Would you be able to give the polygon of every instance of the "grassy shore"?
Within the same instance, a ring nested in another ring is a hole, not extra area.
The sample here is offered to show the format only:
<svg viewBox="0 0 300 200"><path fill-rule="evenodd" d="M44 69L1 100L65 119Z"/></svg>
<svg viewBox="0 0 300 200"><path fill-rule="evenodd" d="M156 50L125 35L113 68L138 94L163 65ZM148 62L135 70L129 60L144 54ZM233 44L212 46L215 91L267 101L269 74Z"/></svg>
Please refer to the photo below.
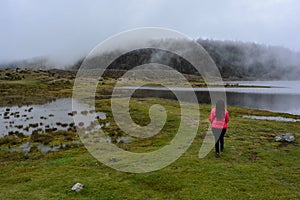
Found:
<svg viewBox="0 0 300 200"><path fill-rule="evenodd" d="M52 71L35 70L21 69L17 70L7 69L2 69L0 72L0 91L1 93L0 106L16 105L37 104L45 103L59 97L71 97L72 93L72 89L75 75L75 72L73 76L71 71L69 74L62 70Z"/></svg>
<svg viewBox="0 0 300 200"><path fill-rule="evenodd" d="M231 118L228 131L225 137L225 150L219 158L215 158L213 150L203 159L199 159L198 154L209 124L208 117L211 108L210 105L200 105L200 125L195 139L189 148L180 158L170 165L160 170L142 174L135 174L120 172L106 166L91 156L82 143L73 143L73 141L80 141L76 133L68 131L50 132L43 135L27 137L8 136L0 139L0 199L299 199L300 174L299 170L300 166L299 155L300 124L296 122L281 122L258 120L243 118L244 115L277 116L300 118L299 116L233 107L228 107ZM150 99L132 99L130 106L132 119L138 124L145 125L150 122L148 115L148 108L155 103L164 105L168 113L167 123L159 134L150 139L133 140L130 144L117 144L123 149L134 152L144 152L153 151L166 145L172 140L180 122L180 109L178 103L168 100L148 98ZM26 142L34 144L45 143L52 145L66 143L66 147L55 152L43 153L34 148L30 153L6 151ZM96 102L97 110L105 112L109 118L105 119L112 124L104 129L111 138L123 134L114 123L110 110L110 99L103 99ZM297 142L291 143L274 142L274 136L286 133L294 133ZM79 192L69 190L77 182L84 184L84 189ZM63 91L63 87L56 87ZM111 86L104 85L105 89ZM29 77L23 80L33 79ZM64 95L69 95L67 91Z"/></svg>
<svg viewBox="0 0 300 200"><path fill-rule="evenodd" d="M242 116L250 114L269 116L280 115L272 113L232 107L228 108L231 115L230 126L225 139L225 150L218 159L214 157L213 151L203 159L198 159L198 153L208 126L207 116L211 107L207 105L201 105L200 109L202 118L198 133L190 148L175 162L161 170L144 174L134 174L118 172L106 166L94 159L82 145L72 148L44 154L39 152L34 152L26 157L19 156L14 159L2 159L0 166L1 173L0 178L0 199L7 199L57 199L296 199L300 198L299 186L300 180L299 169L300 163L298 158L300 151L298 142L290 144L274 142L274 135L290 132L295 133L297 141L300 137L298 131L300 127L299 123L264 121L243 118ZM172 135L167 132L174 132L173 128L179 123L178 119L171 114L171 124L165 128L164 132L154 138L151 142L144 140L123 146L127 150L137 152L147 150L154 150L163 146L172 139ZM154 100L163 104L167 104L174 110L178 110L176 103L166 100L159 100L151 99L141 101L145 105L151 104ZM143 120L146 106L137 106L132 118ZM79 192L73 192L69 189L77 182L84 183L84 189ZM97 103L104 106L108 105L108 100L103 100ZM131 104L139 105L140 100L136 99Z"/></svg>

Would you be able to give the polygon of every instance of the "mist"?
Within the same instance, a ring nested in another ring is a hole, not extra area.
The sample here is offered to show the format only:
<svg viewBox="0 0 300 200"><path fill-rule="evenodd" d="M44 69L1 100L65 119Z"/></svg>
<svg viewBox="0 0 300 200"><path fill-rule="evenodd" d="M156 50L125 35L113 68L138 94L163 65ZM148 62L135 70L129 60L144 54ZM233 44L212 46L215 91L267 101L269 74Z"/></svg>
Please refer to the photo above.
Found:
<svg viewBox="0 0 300 200"><path fill-rule="evenodd" d="M46 56L41 56L25 59L12 61L8 62L4 62L0 63L0 69L9 68L15 69L16 68L24 68L38 70L36 69L41 69L46 70L55 68L58 69L69 69L73 67L75 66L73 65L78 65L78 62L80 62L84 59L85 55L74 56L70 57L65 57L62 55L48 55Z"/></svg>
<svg viewBox="0 0 300 200"><path fill-rule="evenodd" d="M135 0L122 1L118 0L113 2L107 1L70 1L46 0L41 2L36 0L26 1L18 1L2 0L0 4L0 25L1 29L0 40L0 63L7 63L40 57L47 58L49 66L64 67L73 64L80 58L85 56L98 44L111 36L130 29L141 27L160 27L172 29L179 31L194 39L201 37L221 40L246 41L275 46L281 46L293 50L300 50L300 20L299 16L300 10L300 2L296 0L282 1L246 1L230 0L225 2L221 1L200 1L192 0L188 2L176 0L172 1L162 0L147 0L142 2Z"/></svg>
<svg viewBox="0 0 300 200"><path fill-rule="evenodd" d="M280 46L273 46L251 42L231 41L209 40L198 39L198 41L206 50L215 62L224 77L234 77L239 78L243 77L249 79L279 79L277 80L299 79L300 75L300 52L291 50Z"/></svg>

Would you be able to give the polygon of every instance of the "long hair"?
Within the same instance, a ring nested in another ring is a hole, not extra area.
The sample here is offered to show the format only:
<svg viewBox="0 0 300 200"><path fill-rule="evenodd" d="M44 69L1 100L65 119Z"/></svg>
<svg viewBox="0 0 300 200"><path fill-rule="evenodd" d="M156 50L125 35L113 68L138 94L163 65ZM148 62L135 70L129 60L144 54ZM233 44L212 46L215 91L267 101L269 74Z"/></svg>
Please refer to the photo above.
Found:
<svg viewBox="0 0 300 200"><path fill-rule="evenodd" d="M220 120L224 118L225 114L225 105L223 100L219 100L218 102L217 100L216 107L216 118Z"/></svg>

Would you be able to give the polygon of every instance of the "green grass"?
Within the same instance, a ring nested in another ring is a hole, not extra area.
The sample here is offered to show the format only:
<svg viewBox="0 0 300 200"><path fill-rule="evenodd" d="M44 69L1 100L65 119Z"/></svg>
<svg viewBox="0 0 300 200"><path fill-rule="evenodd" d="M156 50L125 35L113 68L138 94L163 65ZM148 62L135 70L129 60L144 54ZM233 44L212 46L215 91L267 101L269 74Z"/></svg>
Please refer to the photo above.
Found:
<svg viewBox="0 0 300 200"><path fill-rule="evenodd" d="M0 139L0 199L300 199L299 187L300 183L300 166L299 155L300 123L280 122L247 119L241 116L246 115L277 116L292 117L300 120L300 116L233 107L229 107L230 117L230 125L225 137L225 149L220 158L215 158L213 149L204 159L198 159L199 151L209 124L207 119L211 108L210 105L200 105L200 125L196 137L187 151L176 161L163 169L149 173L139 174L126 173L117 171L106 166L95 159L82 144L73 144L72 140L78 140L76 133L63 131L46 133L43 137L22 137L8 136ZM50 72L29 70L25 73L11 70L0 70L0 85L1 97L0 104L6 106L18 104L26 104L43 103L56 97L71 97L73 79L61 74L51 74ZM179 104L174 101L151 98L147 99L132 99L130 105L131 118L140 125L146 125L150 122L148 111L152 104L162 104L168 113L167 122L160 133L149 139L137 139L128 144L118 144L119 147L132 152L147 152L156 150L170 143L177 131L181 117ZM110 94L116 80L107 78L98 86L97 95L101 100L96 101L96 109L105 112L108 117L103 122L111 122L110 126L103 129L113 140L117 137L124 134L114 122L110 107ZM19 152L7 152L7 148L15 148L28 141L34 144L39 142L56 145L64 142L68 147L57 152L41 153L36 149L29 153ZM291 144L274 142L274 136L284 133L293 133L297 141ZM84 189L79 192L71 192L71 187L77 182L84 183ZM194 77L188 77L194 86L204 82ZM13 79L21 77L21 80L4 80L10 72L9 78ZM196 105L191 105L189 109L192 114Z"/></svg>
<svg viewBox="0 0 300 200"><path fill-rule="evenodd" d="M19 70L21 71L0 69L0 91L1 93L0 106L15 105L38 104L45 103L54 99L58 97L71 97L72 93L73 82L74 82L73 78L65 75L56 74L49 71Z"/></svg>
<svg viewBox="0 0 300 200"><path fill-rule="evenodd" d="M225 137L225 149L220 158L215 158L213 150L203 159L199 159L198 153L208 126L209 105L200 105L200 125L197 135L188 150L175 162L161 170L142 174L135 174L119 172L104 165L91 156L87 150L82 146L66 150L44 154L35 152L26 158L18 157L14 159L2 159L0 163L0 199L299 199L300 175L299 171L300 165L299 158L300 150L298 142L300 138L300 123L265 121L241 118L245 115L255 115L274 116L282 114L234 107L228 107L231 117L228 131ZM165 105L168 115L167 123L161 133L150 139L136 140L130 144L120 146L128 151L139 152L153 151L167 144L173 137L179 122L179 108L177 102L159 99L132 99L131 103L132 117L135 122L144 125L149 123L147 108L154 103ZM108 134L112 131L121 132L113 122L109 107L109 100L97 101L97 109L106 111L112 124ZM296 142L291 144L274 142L274 136L289 132L294 133L296 137ZM84 183L84 189L79 192L71 192L71 187L77 182ZM295 117L286 114L287 117Z"/></svg>

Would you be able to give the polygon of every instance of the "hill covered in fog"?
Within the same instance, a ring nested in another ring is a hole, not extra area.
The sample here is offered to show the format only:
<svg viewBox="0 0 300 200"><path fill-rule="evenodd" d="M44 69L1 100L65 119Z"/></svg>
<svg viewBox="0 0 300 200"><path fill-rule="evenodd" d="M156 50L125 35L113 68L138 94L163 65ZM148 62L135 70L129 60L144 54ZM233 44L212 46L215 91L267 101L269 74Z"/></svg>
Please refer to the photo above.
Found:
<svg viewBox="0 0 300 200"><path fill-rule="evenodd" d="M279 46L269 46L253 43L248 43L233 41L227 41L207 40L199 39L198 41L210 55L218 67L221 73L223 78L233 78L266 79L300 79L300 52L296 52Z"/></svg>
<svg viewBox="0 0 300 200"><path fill-rule="evenodd" d="M223 78L228 79L251 80L258 80L269 79L280 80L300 80L300 52L296 52L282 47L265 45L247 42L210 40L198 39L197 41L207 51L218 67ZM123 55L114 61L109 67L111 69L115 69L128 70L136 66L152 62L156 62L170 66L185 74L197 74L197 72L193 66L185 60L178 56L169 52L156 49L143 49L139 50L136 50ZM23 60L15 62L0 64L0 68L14 68L45 69L57 68L66 69L78 69L83 60L82 58L75 61L71 64L63 66L54 60L50 60L44 57L27 60ZM104 55L94 58L90 61L92 68L97 67L98 59L107 59L119 52L109 52ZM167 45L173 45L184 50L185 46L184 41L172 41L168 40L158 42L166 42Z"/></svg>

